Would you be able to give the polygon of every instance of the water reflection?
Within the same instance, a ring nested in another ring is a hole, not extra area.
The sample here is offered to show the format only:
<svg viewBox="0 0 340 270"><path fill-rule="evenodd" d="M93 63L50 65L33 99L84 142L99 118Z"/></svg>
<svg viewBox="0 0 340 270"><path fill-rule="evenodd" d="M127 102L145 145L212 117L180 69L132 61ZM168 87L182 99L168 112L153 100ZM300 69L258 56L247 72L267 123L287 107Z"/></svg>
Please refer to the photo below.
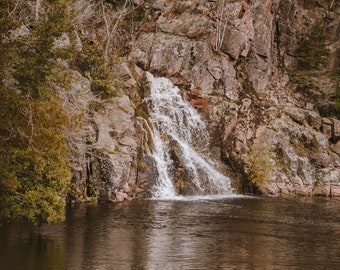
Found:
<svg viewBox="0 0 340 270"><path fill-rule="evenodd" d="M66 223L35 228L20 225L13 225L0 229L0 261L1 269L134 269L306 269L338 269L340 265L340 249L339 200L315 199L235 198L213 200L151 201L141 200L119 205L105 204L95 207L89 206L69 209Z"/></svg>

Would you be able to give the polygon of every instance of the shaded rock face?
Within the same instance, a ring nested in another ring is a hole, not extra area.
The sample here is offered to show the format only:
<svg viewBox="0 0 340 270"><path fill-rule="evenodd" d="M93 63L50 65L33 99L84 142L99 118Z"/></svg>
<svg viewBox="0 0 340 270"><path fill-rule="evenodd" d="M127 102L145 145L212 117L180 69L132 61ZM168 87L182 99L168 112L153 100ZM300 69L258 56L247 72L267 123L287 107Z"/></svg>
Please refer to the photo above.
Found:
<svg viewBox="0 0 340 270"><path fill-rule="evenodd" d="M114 192L113 188L117 186L124 186L125 183L134 183L136 178L137 158L137 144L136 129L132 118L134 115L134 111L131 106L129 98L126 96L121 96L123 97L116 98L104 103L102 108L98 112L94 114L94 122L97 132L96 142L94 144L96 151L100 153L99 157L93 169L99 172L99 178L102 181L99 186L100 192L101 195L105 196L101 190L106 191L109 198Z"/></svg>
<svg viewBox="0 0 340 270"><path fill-rule="evenodd" d="M146 128L147 115L137 116L135 109L143 106L140 99L133 107L133 102L138 83L145 81L144 71L168 78L181 89L184 98L200 112L209 127L211 138L210 147L213 155L220 157L233 179L233 187L240 192L245 192L257 190L265 194L290 194L340 196L340 190L340 121L334 117L321 112L322 107L321 100L327 103L329 96L335 95L337 82L326 76L312 78L315 92L304 92L290 78L291 74L287 70L295 69L298 63L297 50L303 40L320 21L328 34L326 44L329 48L328 63L321 68L339 68L339 4L334 2L330 9L331 1L273 0L231 1L176 1L152 0L145 8L145 14L158 14L150 21L140 21L140 27L128 54L120 59L121 64L117 66L117 71L130 88L129 93L103 103L99 111L88 113L91 119L86 126L89 149L84 162L74 169L75 182L78 189L83 186L82 194L97 193L103 198L119 201L134 197L139 192L146 192L158 175L149 154L153 147L146 142L150 131ZM253 146L264 146L272 153L266 157L271 165L270 181L264 183L253 180L249 155ZM96 181L95 190L91 190L91 181ZM177 164L179 175L182 164ZM142 98L149 94L146 88Z"/></svg>
<svg viewBox="0 0 340 270"><path fill-rule="evenodd" d="M86 201L95 198L106 200L120 201L130 199L134 197L139 193L145 191L143 185L138 186L137 180L138 168L137 160L139 140L139 134L134 120L135 111L132 107L129 97L123 94L119 97L106 100L100 100L93 95L90 89L91 85L90 81L77 72L72 72L72 80L69 90L61 97L64 101L64 108L70 115L79 119L79 126L74 129L69 129L67 133L68 143L71 150L71 160L73 177L72 182L72 189L69 196L70 201ZM96 104L96 110L92 109L93 104Z"/></svg>

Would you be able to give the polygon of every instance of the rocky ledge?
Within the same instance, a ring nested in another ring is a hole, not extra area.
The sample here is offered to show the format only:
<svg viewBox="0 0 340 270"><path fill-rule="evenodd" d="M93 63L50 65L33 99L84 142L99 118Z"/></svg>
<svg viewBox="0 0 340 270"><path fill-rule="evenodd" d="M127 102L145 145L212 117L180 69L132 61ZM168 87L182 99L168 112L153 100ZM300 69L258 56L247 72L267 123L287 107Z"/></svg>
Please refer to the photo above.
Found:
<svg viewBox="0 0 340 270"><path fill-rule="evenodd" d="M134 6L138 6L132 42L125 44L128 52L115 58L114 73L124 87L120 88L118 97L92 103L76 98L68 105L83 104L85 113L83 129L73 132L72 138L86 143L81 147L73 149L73 181L74 187L71 200L83 200L94 195L104 199L123 201L139 196L146 196L157 174L149 152L151 146L148 125L148 112L143 100L149 93L144 71L168 78L181 89L183 96L201 113L211 132L210 149L223 163L233 181L234 188L240 192L257 192L274 195L286 194L340 196L340 129L336 101L339 89L339 56L340 6L336 1L268 0L234 1L181 1L153 0L149 1L134 1ZM320 27L325 35L317 46L324 46L327 51L325 55L307 55L307 60L303 58L303 44L308 45L314 32ZM73 90L90 94L91 79L75 73ZM321 57L323 61L314 61L313 57Z"/></svg>

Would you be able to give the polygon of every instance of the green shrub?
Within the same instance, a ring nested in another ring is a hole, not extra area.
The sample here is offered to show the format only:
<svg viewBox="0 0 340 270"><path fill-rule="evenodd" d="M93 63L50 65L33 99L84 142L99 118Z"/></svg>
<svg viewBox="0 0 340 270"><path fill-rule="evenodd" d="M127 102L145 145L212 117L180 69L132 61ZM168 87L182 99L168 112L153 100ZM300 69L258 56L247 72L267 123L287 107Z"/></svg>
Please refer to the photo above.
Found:
<svg viewBox="0 0 340 270"><path fill-rule="evenodd" d="M297 68L300 70L305 70L320 69L320 67L324 67L327 63L329 54L329 50L327 49L326 44L327 39L323 28L317 24L312 30L311 34L302 40L301 41L299 46L296 51L297 57Z"/></svg>
<svg viewBox="0 0 340 270"><path fill-rule="evenodd" d="M91 84L91 91L95 93L95 94L99 94L101 97L105 98L116 97L118 96L118 92L114 87L110 81L108 80L102 79L104 80L98 79L94 80L93 80Z"/></svg>
<svg viewBox="0 0 340 270"><path fill-rule="evenodd" d="M246 164L246 168L248 172L250 181L258 187L262 187L264 183L267 183L271 181L271 176L270 174L274 167L272 160L274 155L266 144L253 144L250 148L246 155L245 160Z"/></svg>
<svg viewBox="0 0 340 270"><path fill-rule="evenodd" d="M325 23L319 21L315 23L310 34L301 39L298 47L295 52L297 63L295 69L287 70L291 82L297 84L297 90L301 92L314 103L323 117L340 117L340 76L339 69L330 70L327 66L330 54L330 52L327 46L329 39L324 28ZM331 85L332 89L335 84L334 92L329 93L327 89L323 91L323 85L317 82L327 80L326 76L331 79Z"/></svg>
<svg viewBox="0 0 340 270"><path fill-rule="evenodd" d="M339 118L340 118L340 67L329 72L329 77L334 80L335 80L336 84L335 97L335 116Z"/></svg>

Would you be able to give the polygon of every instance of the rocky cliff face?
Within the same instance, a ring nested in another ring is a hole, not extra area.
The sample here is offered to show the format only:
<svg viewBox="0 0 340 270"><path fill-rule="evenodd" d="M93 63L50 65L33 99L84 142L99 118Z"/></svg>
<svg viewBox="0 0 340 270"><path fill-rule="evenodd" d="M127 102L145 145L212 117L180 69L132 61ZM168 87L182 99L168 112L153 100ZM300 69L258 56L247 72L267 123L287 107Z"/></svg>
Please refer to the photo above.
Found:
<svg viewBox="0 0 340 270"><path fill-rule="evenodd" d="M291 194L340 196L340 120L336 119L339 95L340 7L337 1L267 0L229 1L185 1L154 0L150 1L133 1L133 12L120 21L122 25L133 24L134 28L122 28L123 34L131 36L126 42L113 44L123 53L109 54L114 72L112 82L120 81L119 97L94 101L94 97L87 99L78 97L92 95L90 91L91 79L74 71L72 89L77 93L67 106L71 108L82 106L82 128L70 134L70 145L77 137L84 145L72 148L73 162L74 187L71 200L80 200L92 196L119 201L146 194L156 175L153 162L149 155L152 144L149 137L147 109L142 99L148 96L148 88L145 77L145 71L168 78L181 89L183 95L203 116L211 131L211 151L222 159L235 188L240 191L259 191L265 194ZM100 39L100 30L87 29L85 35ZM123 4L118 1L107 3L117 13Z"/></svg>

